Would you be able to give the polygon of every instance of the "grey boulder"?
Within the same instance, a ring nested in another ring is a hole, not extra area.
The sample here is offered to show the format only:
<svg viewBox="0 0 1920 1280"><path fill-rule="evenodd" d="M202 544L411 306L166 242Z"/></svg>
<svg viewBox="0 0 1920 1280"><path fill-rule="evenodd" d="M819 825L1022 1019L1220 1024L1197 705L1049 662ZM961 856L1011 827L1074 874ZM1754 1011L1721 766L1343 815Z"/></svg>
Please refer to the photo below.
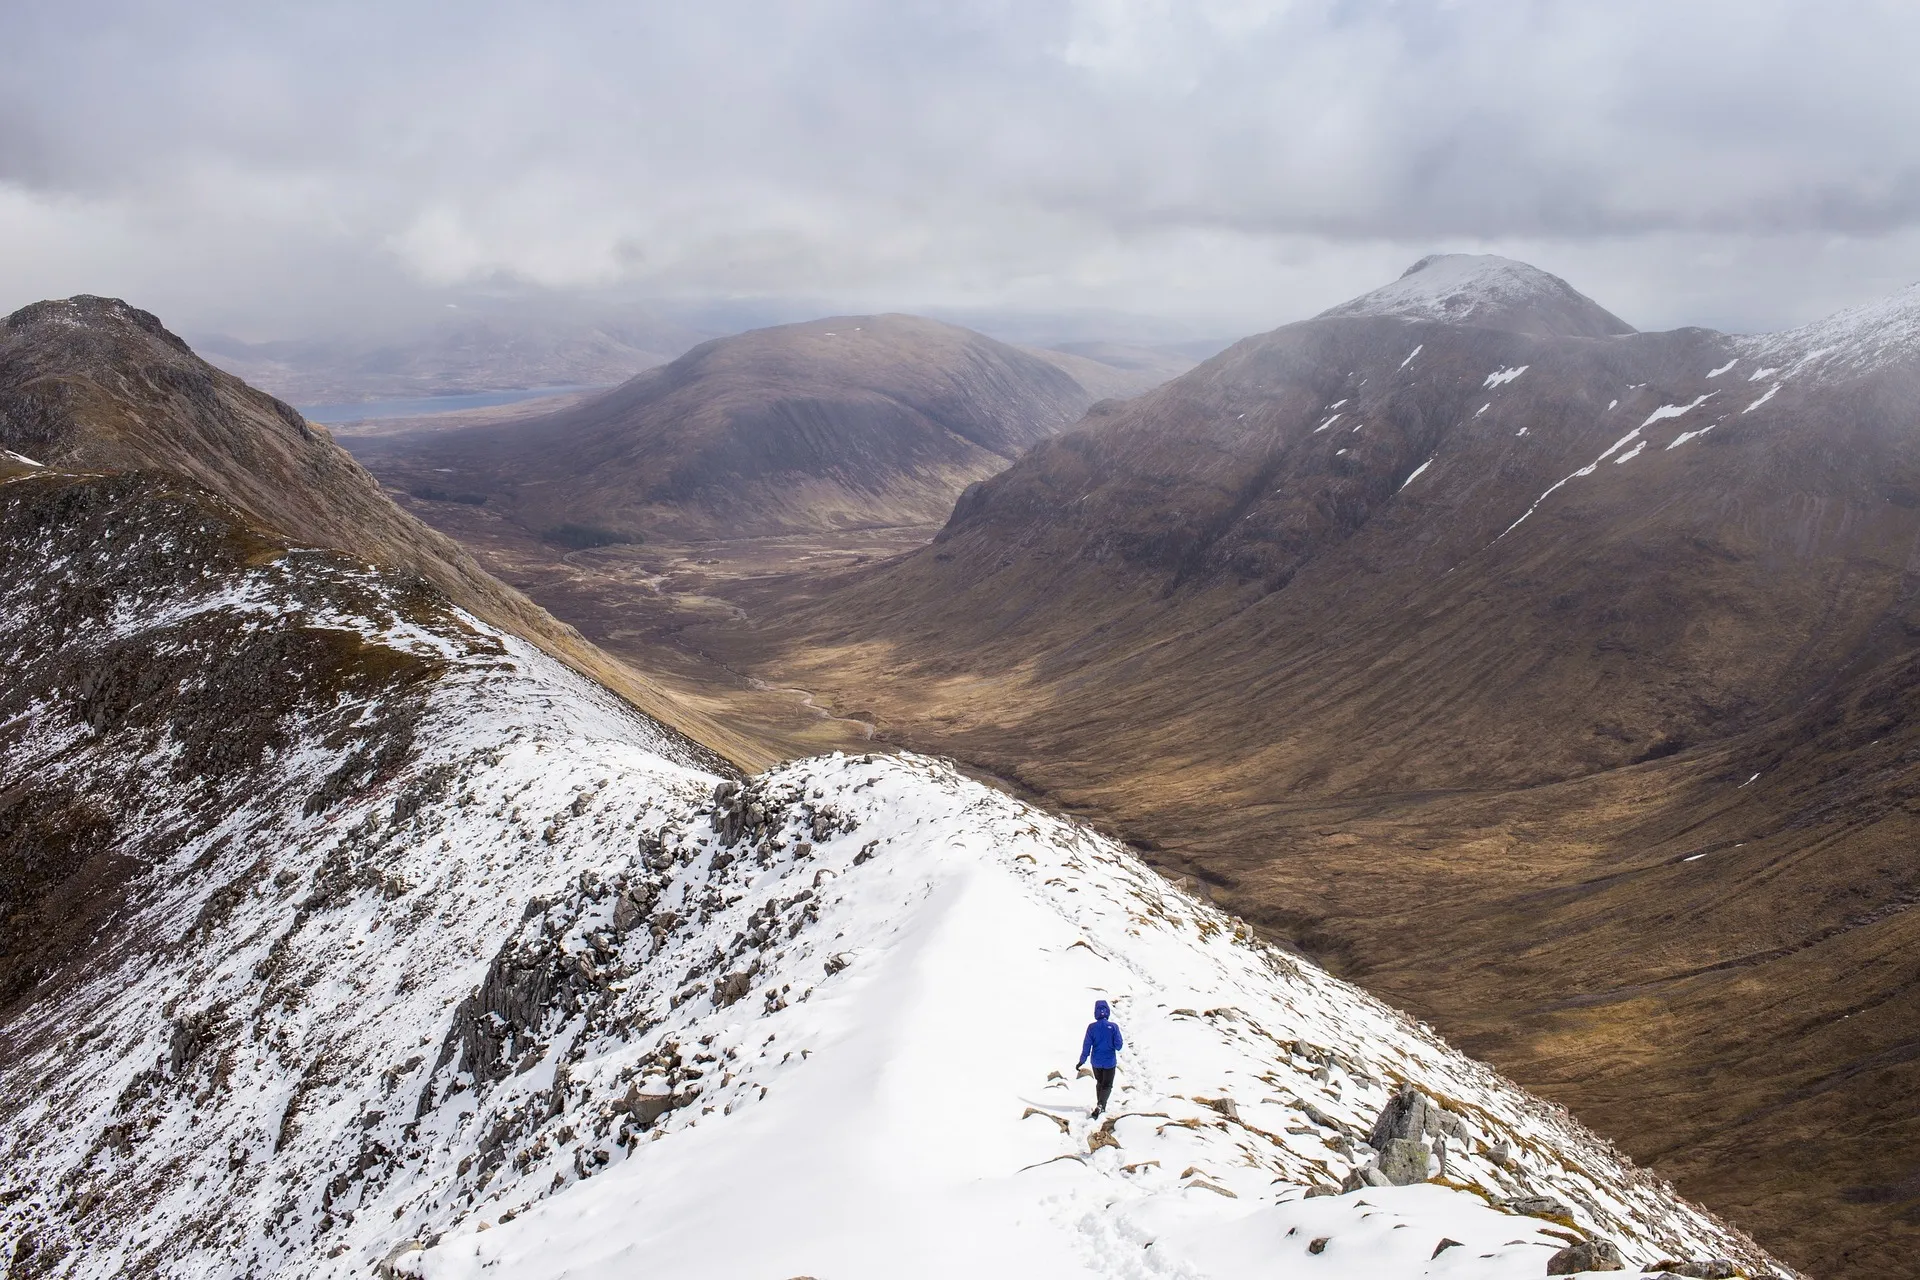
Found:
<svg viewBox="0 0 1920 1280"><path fill-rule="evenodd" d="M1575 1275L1583 1272L1624 1270L1625 1266L1617 1247L1606 1241L1582 1241L1558 1251L1548 1260L1546 1275Z"/></svg>

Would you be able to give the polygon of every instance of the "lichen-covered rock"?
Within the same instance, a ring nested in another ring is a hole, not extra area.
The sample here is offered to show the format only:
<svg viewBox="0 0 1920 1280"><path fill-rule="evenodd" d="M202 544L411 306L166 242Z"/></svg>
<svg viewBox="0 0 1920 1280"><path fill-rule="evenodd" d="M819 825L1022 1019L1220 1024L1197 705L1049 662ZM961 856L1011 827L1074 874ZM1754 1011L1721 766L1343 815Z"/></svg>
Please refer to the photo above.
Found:
<svg viewBox="0 0 1920 1280"><path fill-rule="evenodd" d="M1392 1185L1403 1186L1426 1181L1429 1175L1431 1156L1426 1146L1417 1140L1409 1138L1393 1138L1388 1140L1379 1158L1379 1170Z"/></svg>

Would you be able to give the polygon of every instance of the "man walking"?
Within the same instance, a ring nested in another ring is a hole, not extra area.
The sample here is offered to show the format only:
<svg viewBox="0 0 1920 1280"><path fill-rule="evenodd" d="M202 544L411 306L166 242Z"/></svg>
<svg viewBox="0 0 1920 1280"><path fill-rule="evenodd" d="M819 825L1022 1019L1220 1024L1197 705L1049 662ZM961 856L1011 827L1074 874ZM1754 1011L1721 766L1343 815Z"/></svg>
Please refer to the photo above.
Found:
<svg viewBox="0 0 1920 1280"><path fill-rule="evenodd" d="M1125 1046L1119 1026L1110 1020L1110 1005L1103 999L1095 1002L1095 1020L1087 1027L1077 1069L1087 1064L1090 1058L1096 1085L1096 1105L1090 1117L1097 1120L1105 1110L1112 1090L1117 1062L1117 1052Z"/></svg>

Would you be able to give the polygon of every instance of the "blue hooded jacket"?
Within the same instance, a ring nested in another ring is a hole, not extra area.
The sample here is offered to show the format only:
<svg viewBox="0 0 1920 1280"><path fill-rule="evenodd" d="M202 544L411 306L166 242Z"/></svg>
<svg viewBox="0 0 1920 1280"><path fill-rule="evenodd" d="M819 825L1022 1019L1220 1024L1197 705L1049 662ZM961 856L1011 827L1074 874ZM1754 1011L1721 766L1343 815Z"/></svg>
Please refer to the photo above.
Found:
<svg viewBox="0 0 1920 1280"><path fill-rule="evenodd" d="M1109 1020L1110 1008L1107 1001L1101 1000L1095 1003L1095 1021L1087 1026L1078 1065L1086 1065L1091 1057L1091 1065L1097 1069L1111 1069L1117 1065L1116 1053L1124 1047L1122 1033L1117 1024Z"/></svg>

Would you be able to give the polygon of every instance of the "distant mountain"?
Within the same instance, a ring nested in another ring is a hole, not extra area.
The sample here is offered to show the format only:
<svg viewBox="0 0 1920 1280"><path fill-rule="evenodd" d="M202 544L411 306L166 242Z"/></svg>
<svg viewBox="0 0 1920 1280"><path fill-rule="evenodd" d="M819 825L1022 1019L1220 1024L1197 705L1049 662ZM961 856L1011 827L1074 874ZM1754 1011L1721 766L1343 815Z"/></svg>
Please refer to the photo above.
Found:
<svg viewBox="0 0 1920 1280"><path fill-rule="evenodd" d="M1202 875L1235 908L1405 1002L1826 1276L1898 1271L1920 1239L1907 1147L1920 1136L1911 1030L1920 1017L1920 942L1920 870L1901 851L1920 838L1920 595L1920 291L1785 334L1740 338L1697 329L1640 335L1548 274L1497 258L1437 258L1355 302L1235 345L1184 376L1046 442L964 495L933 546L820 584L778 622L694 637L738 666L877 723L882 738L955 753L1111 823L1174 869Z"/></svg>
<svg viewBox="0 0 1920 1280"><path fill-rule="evenodd" d="M195 345L212 363L286 400L303 405L336 404L379 399L424 397L490 390L613 385L672 359L712 334L641 314L558 318L536 310L496 312L457 312L421 332L369 336L361 335L251 343L219 335L197 338Z"/></svg>
<svg viewBox="0 0 1920 1280"><path fill-rule="evenodd" d="M1323 318L1343 316L1392 316L1483 327L1541 336L1596 337L1632 333L1633 328L1576 291L1562 279L1523 263L1491 255L1439 254L1420 259L1397 280L1321 314Z"/></svg>
<svg viewBox="0 0 1920 1280"><path fill-rule="evenodd" d="M605 531L605 536L734 536L939 521L965 485L998 472L1027 448L1071 423L1110 386L1091 390L1051 360L951 325L907 315L835 318L760 330L713 341L576 408L496 427L353 440L357 456L389 485L409 492L459 492L534 533L568 527ZM1095 362L1092 368L1136 384L1140 375Z"/></svg>
<svg viewBox="0 0 1920 1280"><path fill-rule="evenodd" d="M1098 399L1129 398L1143 393L1189 370L1198 360L1177 349L1165 347L1135 347L1122 344L1086 342L1065 344L1050 348L1029 348L1033 353L1063 369Z"/></svg>
<svg viewBox="0 0 1920 1280"><path fill-rule="evenodd" d="M47 465L76 470L137 472L186 479L231 504L255 527L305 546L331 548L370 562L417 574L483 620L515 632L616 688L662 720L727 751L755 760L758 748L699 718L636 673L613 662L523 596L485 574L465 550L395 507L373 479L320 428L308 424L295 409L203 361L152 315L114 299L85 296L33 304L0 321L0 447Z"/></svg>
<svg viewBox="0 0 1920 1280"><path fill-rule="evenodd" d="M1032 1280L1126 1274L1150 1245L1154 1270L1256 1280L1282 1260L1337 1276L1416 1280L1448 1253L1447 1275L1490 1280L1593 1261L1698 1263L1772 1274L1773 1259L1550 1107L1359 991L1253 937L1242 923L1156 878L1126 848L924 759L834 755L742 778L509 633L479 622L413 576L272 537L191 480L40 466L8 456L0 467L0 911L0 1232L9 1277L192 1276L213 1280L501 1276L611 1280L645 1272L677 1277L980 1275ZM1094 995L1113 1002L1129 1042L1111 1115L1095 1121L1071 1058Z"/></svg>

